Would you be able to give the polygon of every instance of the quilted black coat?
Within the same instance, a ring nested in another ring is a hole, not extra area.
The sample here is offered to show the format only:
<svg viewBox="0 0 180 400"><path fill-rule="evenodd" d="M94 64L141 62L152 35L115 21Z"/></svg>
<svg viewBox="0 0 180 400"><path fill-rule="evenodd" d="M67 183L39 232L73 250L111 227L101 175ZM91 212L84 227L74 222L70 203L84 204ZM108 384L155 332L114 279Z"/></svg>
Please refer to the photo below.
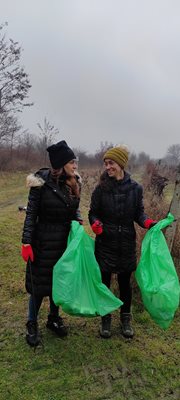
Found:
<svg viewBox="0 0 180 400"><path fill-rule="evenodd" d="M76 196L70 196L70 191L64 180L58 182L58 184L53 180L49 169L41 169L34 175L29 175L29 181L32 181L29 186L31 186L29 194L26 216L24 224L22 239L23 244L31 244L34 255L34 262L28 261L26 271L26 290L32 294L32 279L35 294L42 296L48 296L52 294L52 275L53 267L65 250L67 245L67 240L72 220L77 220L81 218L78 210L79 200Z"/></svg>
<svg viewBox="0 0 180 400"><path fill-rule="evenodd" d="M89 219L91 226L98 218L103 224L103 234L96 236L95 243L95 252L96 258L102 271L109 271L115 273L129 272L136 269L136 233L134 225L134 222L138 223L141 227L144 227L144 221L148 218L144 212L142 187L135 181L131 179L130 175L126 171L123 180L117 180L114 178L110 178L106 172L102 176L100 183L95 189L92 195L89 215Z"/></svg>

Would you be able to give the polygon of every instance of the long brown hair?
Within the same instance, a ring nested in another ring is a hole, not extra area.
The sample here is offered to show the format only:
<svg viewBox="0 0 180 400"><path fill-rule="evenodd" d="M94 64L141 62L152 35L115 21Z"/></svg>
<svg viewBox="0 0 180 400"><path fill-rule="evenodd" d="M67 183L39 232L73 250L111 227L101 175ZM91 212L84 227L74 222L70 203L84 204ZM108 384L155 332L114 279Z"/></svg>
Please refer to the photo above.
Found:
<svg viewBox="0 0 180 400"><path fill-rule="evenodd" d="M78 198L80 197L81 187L79 180L79 175L74 175L76 176L72 177L67 176L63 168L59 169L55 169L51 168L51 173L53 180L55 180L57 185L58 184L61 182L63 182L68 186L70 193L70 195L74 196Z"/></svg>
<svg viewBox="0 0 180 400"><path fill-rule="evenodd" d="M80 190L81 192L80 183L78 181L78 177L76 176L74 177L67 177L66 181L66 185L70 187L70 193L76 197L79 198L80 196Z"/></svg>

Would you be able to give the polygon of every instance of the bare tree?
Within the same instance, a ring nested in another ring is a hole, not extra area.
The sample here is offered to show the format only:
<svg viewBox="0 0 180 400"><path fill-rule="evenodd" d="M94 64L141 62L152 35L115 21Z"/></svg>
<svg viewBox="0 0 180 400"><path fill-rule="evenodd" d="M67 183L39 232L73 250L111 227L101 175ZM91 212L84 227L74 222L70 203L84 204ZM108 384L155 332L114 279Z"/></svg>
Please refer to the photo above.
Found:
<svg viewBox="0 0 180 400"><path fill-rule="evenodd" d="M103 161L101 160L103 160L103 156L106 151L111 148L115 146L110 142L106 141L105 142L101 142L100 145L100 149L97 150L95 154L95 158L97 163L100 165L102 165Z"/></svg>
<svg viewBox="0 0 180 400"><path fill-rule="evenodd" d="M44 125L42 126L39 122L37 125L40 131L40 138L38 142L38 147L39 151L42 156L42 161L45 165L47 161L47 152L46 150L48 146L52 144L53 141L59 132L59 130L52 125L51 124L47 119L45 116L44 121Z"/></svg>
<svg viewBox="0 0 180 400"><path fill-rule="evenodd" d="M7 144L9 147L9 143L12 142L12 137L14 141L14 138L16 133L20 130L21 126L18 122L18 120L16 116L12 114L8 113L0 113L0 144Z"/></svg>
<svg viewBox="0 0 180 400"><path fill-rule="evenodd" d="M144 152L140 152L138 155L137 161L137 165L142 166L146 165L150 160L150 156Z"/></svg>
<svg viewBox="0 0 180 400"><path fill-rule="evenodd" d="M28 98L29 89L31 87L28 76L24 69L20 63L22 50L18 43L11 39L7 40L6 35L3 30L7 25L7 23L0 25L0 144L3 145L4 159L4 166L7 159L12 161L13 151L14 143L15 145L20 129L22 128L20 123L18 122L17 113L18 112L22 111L23 107L32 105L24 101Z"/></svg>
<svg viewBox="0 0 180 400"><path fill-rule="evenodd" d="M36 156L37 138L26 130L25 131L21 133L22 134L18 137L18 141L17 152L20 156L20 157L24 159L25 166L26 165L28 165L31 159L35 157L33 156Z"/></svg>
<svg viewBox="0 0 180 400"><path fill-rule="evenodd" d="M167 151L166 157L165 157L167 162L172 165L175 166L179 165L180 163L180 144L174 144L170 146L169 147Z"/></svg>
<svg viewBox="0 0 180 400"><path fill-rule="evenodd" d="M20 64L22 50L18 43L11 39L7 40L5 34L3 34L3 30L7 23L0 25L0 109L1 113L12 111L21 111L24 106L28 106L32 104L24 102L28 97L28 92L31 87L29 79L27 74L24 69Z"/></svg>
<svg viewBox="0 0 180 400"><path fill-rule="evenodd" d="M134 169L136 167L137 161L137 155L133 152L134 153L130 153L129 158L128 164L128 168L130 171Z"/></svg>

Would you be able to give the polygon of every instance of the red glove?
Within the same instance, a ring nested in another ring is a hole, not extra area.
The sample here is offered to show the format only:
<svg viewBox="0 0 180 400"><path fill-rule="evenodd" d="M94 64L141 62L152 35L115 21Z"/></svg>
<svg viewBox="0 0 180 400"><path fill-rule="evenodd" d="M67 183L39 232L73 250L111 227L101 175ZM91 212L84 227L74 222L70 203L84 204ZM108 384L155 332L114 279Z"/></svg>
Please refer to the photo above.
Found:
<svg viewBox="0 0 180 400"><path fill-rule="evenodd" d="M150 219L146 219L144 222L144 227L148 229L149 229L154 226L157 222L156 220Z"/></svg>
<svg viewBox="0 0 180 400"><path fill-rule="evenodd" d="M96 220L91 226L92 229L95 234L98 235L102 234L103 230L102 223L98 220Z"/></svg>
<svg viewBox="0 0 180 400"><path fill-rule="evenodd" d="M30 258L30 259L33 263L34 259L34 256L32 248L30 244L26 244L28 245L22 245L21 251L21 255L25 262L27 262L29 258Z"/></svg>

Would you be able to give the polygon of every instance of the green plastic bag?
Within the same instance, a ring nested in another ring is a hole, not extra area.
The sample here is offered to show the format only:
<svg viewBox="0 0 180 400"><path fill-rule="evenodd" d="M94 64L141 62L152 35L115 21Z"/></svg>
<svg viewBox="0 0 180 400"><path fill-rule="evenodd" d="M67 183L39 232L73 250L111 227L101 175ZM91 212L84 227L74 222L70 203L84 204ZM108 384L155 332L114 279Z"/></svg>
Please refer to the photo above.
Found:
<svg viewBox="0 0 180 400"><path fill-rule="evenodd" d="M71 230L68 239L68 245L66 250L54 267L53 274L53 299L56 305L61 305L64 312L71 315L91 317L99 315L105 315L120 307L123 303L117 298L113 294L103 283L102 285L100 269L94 254L94 241L84 230L83 226L76 221L72 221Z"/></svg>
<svg viewBox="0 0 180 400"><path fill-rule="evenodd" d="M169 213L167 217L159 222L147 232L142 242L141 257L135 275L138 284L140 288L143 302L145 307L153 319L161 328L166 329L168 328L172 321L176 310L179 304L179 282L175 267L164 236L161 230L173 222L174 218L172 214Z"/></svg>

